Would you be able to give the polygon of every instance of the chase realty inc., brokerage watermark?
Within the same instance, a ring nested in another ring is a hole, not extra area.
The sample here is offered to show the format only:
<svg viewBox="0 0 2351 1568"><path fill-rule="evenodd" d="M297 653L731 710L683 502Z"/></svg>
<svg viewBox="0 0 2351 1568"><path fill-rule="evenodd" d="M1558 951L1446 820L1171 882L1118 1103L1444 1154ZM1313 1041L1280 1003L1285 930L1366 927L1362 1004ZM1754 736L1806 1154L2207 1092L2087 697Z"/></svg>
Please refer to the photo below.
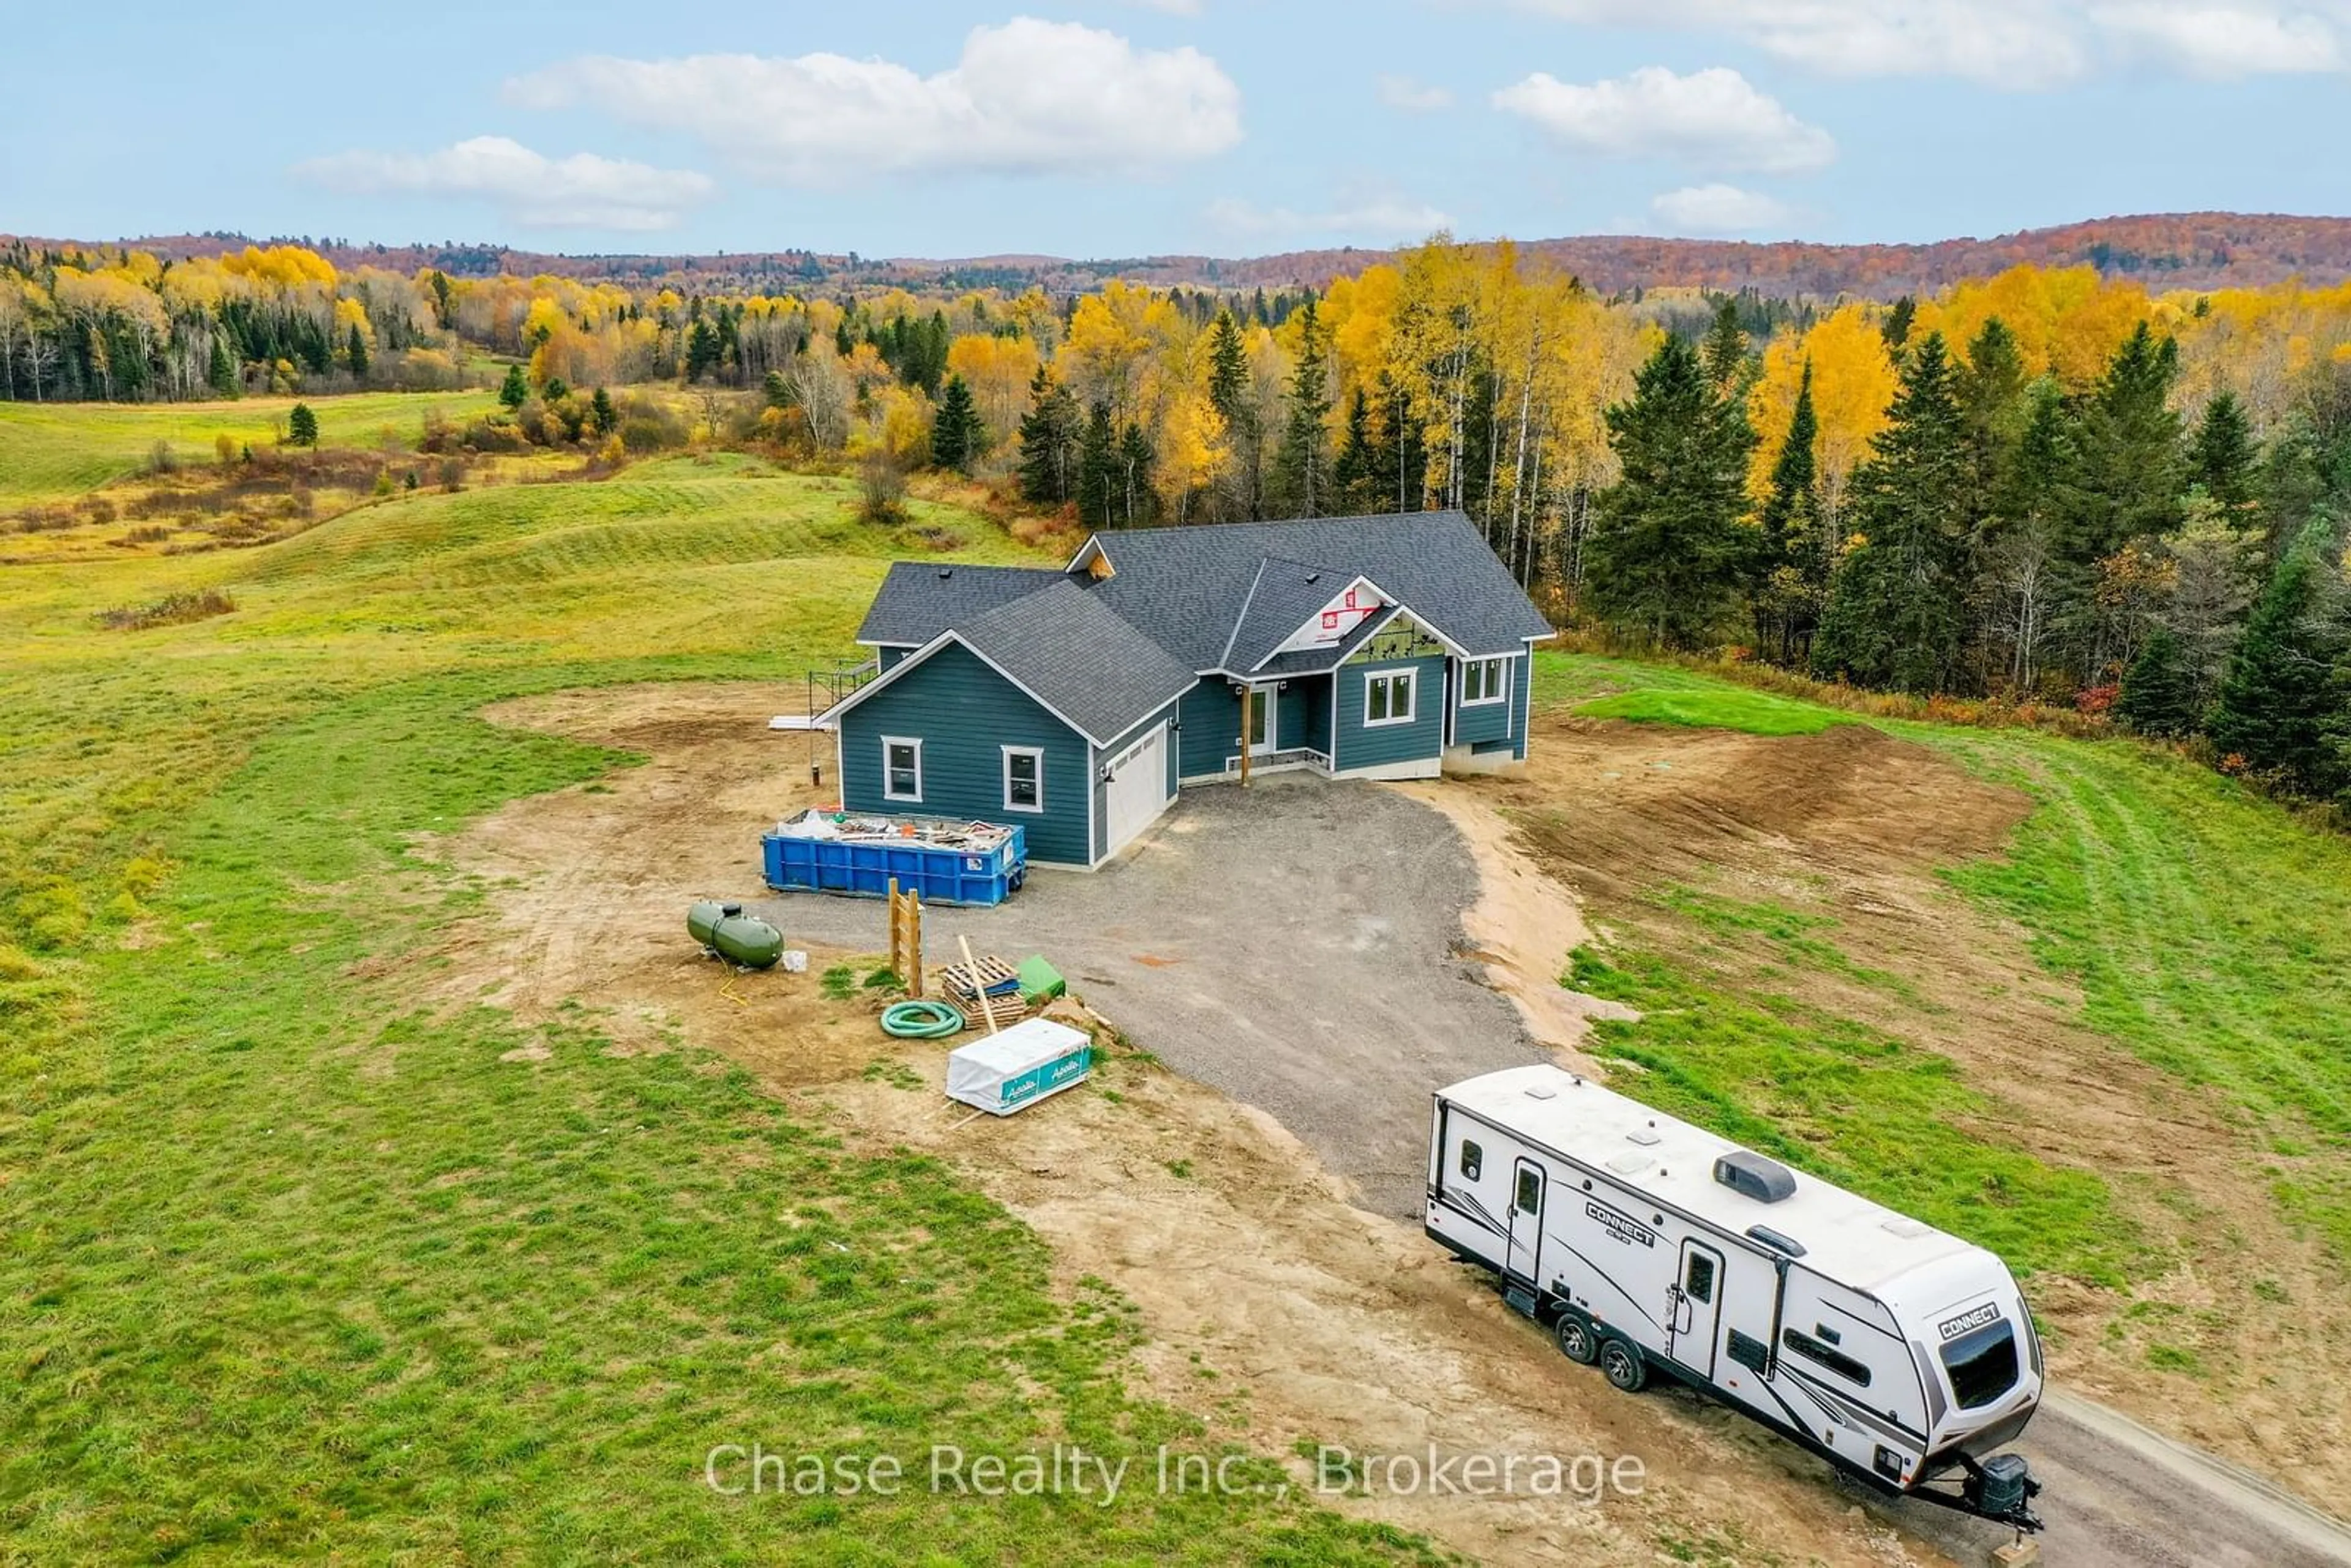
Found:
<svg viewBox="0 0 2351 1568"><path fill-rule="evenodd" d="M755 1443L716 1445L704 1456L703 1481L719 1495L781 1498L894 1496L910 1491L987 1498L1050 1496L1080 1499L1107 1509L1136 1490L1162 1495L1290 1495L1288 1473L1263 1458L1234 1453L1213 1456L1160 1447L1145 1454L1103 1455L1061 1442L1041 1450L977 1452L942 1443L914 1456L891 1452L782 1452ZM1432 1446L1419 1452L1358 1452L1334 1444L1300 1448L1310 1463L1309 1491L1317 1494L1562 1499L1593 1507L1608 1498L1638 1496L1646 1488L1646 1469L1639 1456L1443 1452Z"/></svg>

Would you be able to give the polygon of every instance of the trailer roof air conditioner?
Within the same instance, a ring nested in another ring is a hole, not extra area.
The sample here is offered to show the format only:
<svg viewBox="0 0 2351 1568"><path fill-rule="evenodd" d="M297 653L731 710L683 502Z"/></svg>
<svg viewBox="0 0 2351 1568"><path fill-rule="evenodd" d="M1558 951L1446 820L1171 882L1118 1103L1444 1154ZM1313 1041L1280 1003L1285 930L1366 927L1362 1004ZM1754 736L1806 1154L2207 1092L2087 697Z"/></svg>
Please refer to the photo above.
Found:
<svg viewBox="0 0 2351 1568"><path fill-rule="evenodd" d="M1776 1203L1792 1196L1796 1190L1792 1174L1782 1165L1750 1151L1737 1150L1719 1156L1713 1168L1716 1181L1761 1203Z"/></svg>

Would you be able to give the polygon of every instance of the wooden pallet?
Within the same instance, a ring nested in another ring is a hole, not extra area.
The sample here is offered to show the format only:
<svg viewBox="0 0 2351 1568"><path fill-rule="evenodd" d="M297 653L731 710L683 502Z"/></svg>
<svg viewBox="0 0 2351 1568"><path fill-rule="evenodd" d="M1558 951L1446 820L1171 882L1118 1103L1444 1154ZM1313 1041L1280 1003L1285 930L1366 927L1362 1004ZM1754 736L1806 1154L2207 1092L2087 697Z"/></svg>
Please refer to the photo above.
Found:
<svg viewBox="0 0 2351 1568"><path fill-rule="evenodd" d="M964 1015L967 1029L985 1029L988 1021L987 1014L992 1012L994 1024L999 1029L1022 1020L1027 1014L1027 1002L1017 992L990 998L985 1009L978 1001L957 998L952 1002Z"/></svg>
<svg viewBox="0 0 2351 1568"><path fill-rule="evenodd" d="M937 977L954 998L967 999L1007 987L1012 988L1011 993L1017 999L1019 977L1017 970L999 957L977 957L973 966L951 965L937 971ZM977 973L977 984L972 977L975 967Z"/></svg>

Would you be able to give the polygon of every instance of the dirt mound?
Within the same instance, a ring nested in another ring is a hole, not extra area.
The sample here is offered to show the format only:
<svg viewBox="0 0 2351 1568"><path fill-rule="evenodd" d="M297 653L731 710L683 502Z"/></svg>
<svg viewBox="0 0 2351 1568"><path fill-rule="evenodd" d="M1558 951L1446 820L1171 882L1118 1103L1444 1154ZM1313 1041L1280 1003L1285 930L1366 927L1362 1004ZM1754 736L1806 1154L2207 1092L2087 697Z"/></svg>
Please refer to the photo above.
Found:
<svg viewBox="0 0 2351 1568"><path fill-rule="evenodd" d="M1940 754L1862 725L1836 725L1816 735L1781 737L1552 717L1535 721L1528 772L1485 784L1489 800L1515 813L1531 848L1583 892L1624 894L1761 851L1855 869L1944 863L1997 851L2032 804L2023 792L1985 784Z"/></svg>

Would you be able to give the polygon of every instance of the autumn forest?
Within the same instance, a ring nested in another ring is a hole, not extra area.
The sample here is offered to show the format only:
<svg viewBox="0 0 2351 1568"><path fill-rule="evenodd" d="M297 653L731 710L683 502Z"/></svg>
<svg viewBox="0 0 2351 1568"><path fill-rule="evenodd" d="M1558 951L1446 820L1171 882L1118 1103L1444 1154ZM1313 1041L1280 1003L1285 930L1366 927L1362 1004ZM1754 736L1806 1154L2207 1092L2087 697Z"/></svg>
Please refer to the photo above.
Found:
<svg viewBox="0 0 2351 1568"><path fill-rule="evenodd" d="M466 446L574 448L607 465L685 444L740 444L861 471L878 507L921 469L968 476L1017 504L1095 528L1459 507L1562 622L1626 645L1738 656L1858 687L2067 710L2177 740L2284 792L2325 799L2351 789L2351 632L2342 550L2351 510L2351 284L2157 294L2088 268L2022 266L1919 298L1816 299L1677 288L1603 294L1509 245L1458 246L1442 237L1317 288L1155 287L1113 280L1082 292L890 289L816 297L338 267L293 245L169 261L142 252L0 251L0 396L137 402L496 387L502 408L450 437Z"/></svg>

